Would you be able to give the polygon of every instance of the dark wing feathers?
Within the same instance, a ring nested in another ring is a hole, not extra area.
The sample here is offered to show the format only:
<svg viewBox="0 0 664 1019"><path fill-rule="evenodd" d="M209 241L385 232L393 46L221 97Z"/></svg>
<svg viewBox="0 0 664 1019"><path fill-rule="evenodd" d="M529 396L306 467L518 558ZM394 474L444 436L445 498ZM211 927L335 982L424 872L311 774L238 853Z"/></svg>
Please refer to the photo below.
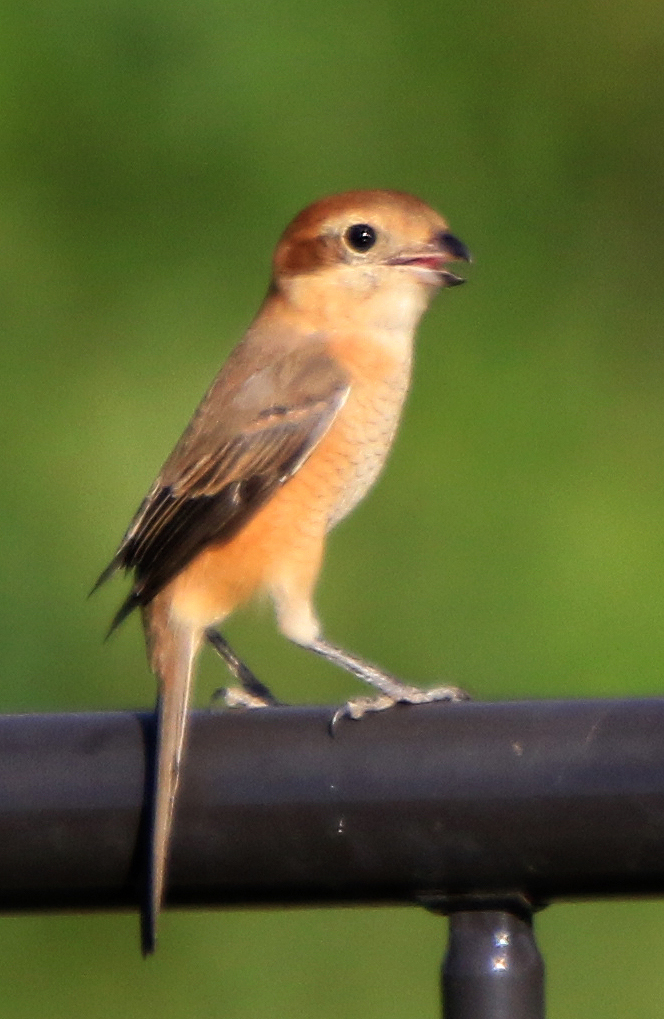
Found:
<svg viewBox="0 0 664 1019"><path fill-rule="evenodd" d="M235 412L234 433L229 435L223 408L224 371L220 374L133 520L115 556L94 587L99 586L119 568L135 571L133 588L113 620L111 631L137 606L146 604L206 546L231 539L273 492L300 467L329 428L348 393L348 385L334 361L317 350L304 359L301 352L263 370L269 383L273 375L280 402L246 398L242 386L237 387L229 409ZM271 385L252 385L253 376L248 376L248 391L262 397L271 395ZM238 415L238 396L243 402Z"/></svg>

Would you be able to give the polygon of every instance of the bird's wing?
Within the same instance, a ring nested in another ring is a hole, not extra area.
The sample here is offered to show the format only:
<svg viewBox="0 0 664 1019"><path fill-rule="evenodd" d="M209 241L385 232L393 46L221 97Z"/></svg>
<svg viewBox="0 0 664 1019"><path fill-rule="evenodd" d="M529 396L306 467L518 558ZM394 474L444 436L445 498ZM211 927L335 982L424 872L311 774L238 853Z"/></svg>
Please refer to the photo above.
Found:
<svg viewBox="0 0 664 1019"><path fill-rule="evenodd" d="M135 516L115 556L95 586L102 584L117 568L135 569L134 587L111 623L113 629L137 606L147 603L207 545L231 539L260 507L303 464L329 428L349 392L348 381L336 362L327 354L321 344L309 344L242 376L242 357L231 358L214 383Z"/></svg>

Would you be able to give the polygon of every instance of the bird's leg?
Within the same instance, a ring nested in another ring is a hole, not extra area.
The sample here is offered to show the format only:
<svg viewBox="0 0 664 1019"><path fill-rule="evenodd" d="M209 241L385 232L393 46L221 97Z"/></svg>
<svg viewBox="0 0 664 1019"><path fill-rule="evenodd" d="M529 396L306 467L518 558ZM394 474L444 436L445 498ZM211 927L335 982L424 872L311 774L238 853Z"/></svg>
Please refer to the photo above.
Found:
<svg viewBox="0 0 664 1019"><path fill-rule="evenodd" d="M241 688L219 688L213 695L213 701L223 699L227 706L261 707L274 706L280 703L271 692L251 671L238 657L220 632L213 628L207 628L206 633L206 638L223 660L231 673L241 683Z"/></svg>
<svg viewBox="0 0 664 1019"><path fill-rule="evenodd" d="M442 686L425 690L411 685L405 684L394 676L379 669L374 665L324 640L317 638L306 646L320 656L350 672L360 679L374 686L379 692L378 697L361 697L350 700L335 713L332 722L333 728L341 717L346 716L355 719L361 718L366 712L384 710L398 703L416 704L437 701L461 701L470 699L469 695L459 688L451 686Z"/></svg>

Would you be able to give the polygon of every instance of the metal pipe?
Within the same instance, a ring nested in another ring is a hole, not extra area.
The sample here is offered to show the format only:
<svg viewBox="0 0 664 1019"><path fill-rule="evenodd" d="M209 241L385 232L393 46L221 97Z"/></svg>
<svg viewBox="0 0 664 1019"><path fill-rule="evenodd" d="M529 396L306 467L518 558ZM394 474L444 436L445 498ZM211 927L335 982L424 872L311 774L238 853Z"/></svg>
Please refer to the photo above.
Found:
<svg viewBox="0 0 664 1019"><path fill-rule="evenodd" d="M330 736L331 708L283 708L194 714L178 804L169 874L168 902L181 905L430 902L440 908L471 896L519 895L535 905L562 898L663 894L664 885L664 699L652 700L438 704L397 708L356 721L343 719ZM141 825L146 765L152 749L151 715L108 714L0 716L0 909L92 909L135 906L139 900Z"/></svg>
<svg viewBox="0 0 664 1019"><path fill-rule="evenodd" d="M448 948L442 971L443 1019L544 1019L544 965L534 940L531 917L519 911L488 910L458 910L450 913Z"/></svg>

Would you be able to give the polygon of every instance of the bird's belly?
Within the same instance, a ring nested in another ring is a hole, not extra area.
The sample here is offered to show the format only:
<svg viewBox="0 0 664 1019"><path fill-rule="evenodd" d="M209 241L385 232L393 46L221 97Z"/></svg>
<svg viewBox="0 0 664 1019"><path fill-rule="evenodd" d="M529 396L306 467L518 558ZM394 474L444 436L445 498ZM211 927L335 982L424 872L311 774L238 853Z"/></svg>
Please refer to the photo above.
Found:
<svg viewBox="0 0 664 1019"><path fill-rule="evenodd" d="M207 547L172 583L172 604L176 614L207 626L221 619L262 590L270 590L286 576L302 590L312 587L320 567L325 534L361 500L376 479L385 461L395 433L407 387L407 380L398 380L368 387L356 386L330 429L296 473L278 489L230 541Z"/></svg>
<svg viewBox="0 0 664 1019"><path fill-rule="evenodd" d="M341 415L321 444L319 453L312 465L312 473L316 479L326 477L328 488L325 529L329 530L352 510L373 485L382 469L393 441L405 395L405 388L397 392L387 386L382 390L374 390L369 394L358 393L354 406L348 407L348 414Z"/></svg>

